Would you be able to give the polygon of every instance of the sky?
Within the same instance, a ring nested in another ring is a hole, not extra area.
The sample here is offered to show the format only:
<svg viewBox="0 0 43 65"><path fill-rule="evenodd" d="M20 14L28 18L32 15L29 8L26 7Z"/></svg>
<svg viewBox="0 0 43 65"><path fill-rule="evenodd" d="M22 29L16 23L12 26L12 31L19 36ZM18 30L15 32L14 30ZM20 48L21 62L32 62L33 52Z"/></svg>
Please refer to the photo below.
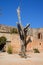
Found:
<svg viewBox="0 0 43 65"><path fill-rule="evenodd" d="M12 26L17 26L16 22L18 22L18 20L17 11L16 11L18 7L19 6L20 6L20 10L21 22L23 26L26 26L26 24L30 24L30 27L35 28L43 28L43 0L0 0L0 14L1 12L0 19L0 24L2 24Z"/></svg>

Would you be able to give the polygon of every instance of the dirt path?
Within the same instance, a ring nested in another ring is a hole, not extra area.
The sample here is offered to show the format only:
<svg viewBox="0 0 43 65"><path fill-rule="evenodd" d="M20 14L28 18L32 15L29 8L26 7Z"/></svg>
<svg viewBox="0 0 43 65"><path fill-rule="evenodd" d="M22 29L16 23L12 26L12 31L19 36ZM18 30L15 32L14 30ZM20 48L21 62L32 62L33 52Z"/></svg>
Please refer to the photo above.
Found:
<svg viewBox="0 0 43 65"><path fill-rule="evenodd" d="M0 65L43 65L43 53L36 54L32 53L33 54L28 54L28 58L27 59L23 58L22 58L17 54L13 54L13 55L5 53L0 53Z"/></svg>

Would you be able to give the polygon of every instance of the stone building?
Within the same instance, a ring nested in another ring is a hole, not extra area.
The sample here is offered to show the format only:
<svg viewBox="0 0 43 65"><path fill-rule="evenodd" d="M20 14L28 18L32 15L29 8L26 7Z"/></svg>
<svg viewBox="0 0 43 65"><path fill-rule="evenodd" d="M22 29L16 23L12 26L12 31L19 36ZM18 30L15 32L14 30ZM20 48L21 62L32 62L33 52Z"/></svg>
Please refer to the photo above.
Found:
<svg viewBox="0 0 43 65"><path fill-rule="evenodd" d="M43 28L30 28L30 33L29 34L32 38L32 42L28 44L28 46L27 47L32 50L33 49L35 48L40 50L40 52L43 52Z"/></svg>
<svg viewBox="0 0 43 65"><path fill-rule="evenodd" d="M7 38L6 46L7 44L7 47L10 43L11 44L13 48L13 52L19 52L21 47L21 42L20 41L19 34L12 34L11 35L10 30L16 27L11 27L3 25L0 25L0 37L3 36ZM28 36L31 36L32 40L32 42L30 42L27 46L27 51L30 51L28 50L33 51L34 48L35 50L35 48L40 50L40 52L43 52L43 28L30 28L30 30L28 32Z"/></svg>

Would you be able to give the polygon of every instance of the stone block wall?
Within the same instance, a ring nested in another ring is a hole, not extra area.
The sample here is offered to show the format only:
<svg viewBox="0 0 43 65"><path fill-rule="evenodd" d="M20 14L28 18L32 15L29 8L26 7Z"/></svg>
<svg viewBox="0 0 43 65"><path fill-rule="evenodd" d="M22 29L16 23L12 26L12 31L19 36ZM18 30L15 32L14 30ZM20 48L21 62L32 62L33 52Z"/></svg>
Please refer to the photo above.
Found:
<svg viewBox="0 0 43 65"><path fill-rule="evenodd" d="M28 32L28 36L31 36L32 40L32 42L30 43L28 43L27 47L27 51L32 50L35 48L37 48L41 51L39 52L43 52L43 28L30 28L30 30ZM21 46L21 44L20 39L18 34L12 34L5 32L7 31L3 32L4 31L0 29L0 37L3 36L7 38L8 39L6 40L11 42L6 42L7 45L11 44L13 48L13 52L20 52ZM1 26L0 25L0 27L1 27ZM9 27L8 26L8 28L9 28ZM6 30L7 30L7 29L6 28Z"/></svg>

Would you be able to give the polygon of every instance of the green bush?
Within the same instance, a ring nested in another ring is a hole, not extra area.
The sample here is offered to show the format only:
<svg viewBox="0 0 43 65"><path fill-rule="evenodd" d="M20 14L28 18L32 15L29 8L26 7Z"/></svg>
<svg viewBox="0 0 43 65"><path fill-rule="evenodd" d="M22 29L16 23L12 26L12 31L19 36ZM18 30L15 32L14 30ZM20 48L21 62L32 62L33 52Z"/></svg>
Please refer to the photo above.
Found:
<svg viewBox="0 0 43 65"><path fill-rule="evenodd" d="M7 39L5 39L7 38L3 36L1 37L0 38L0 45L5 44Z"/></svg>
<svg viewBox="0 0 43 65"><path fill-rule="evenodd" d="M36 49L32 49L34 50L34 53L40 53L38 49L34 48Z"/></svg>
<svg viewBox="0 0 43 65"><path fill-rule="evenodd" d="M9 45L7 51L9 54L12 54L12 50L13 50L11 45Z"/></svg>
<svg viewBox="0 0 43 65"><path fill-rule="evenodd" d="M17 29L15 28L11 29L10 32L11 34L18 33Z"/></svg>

